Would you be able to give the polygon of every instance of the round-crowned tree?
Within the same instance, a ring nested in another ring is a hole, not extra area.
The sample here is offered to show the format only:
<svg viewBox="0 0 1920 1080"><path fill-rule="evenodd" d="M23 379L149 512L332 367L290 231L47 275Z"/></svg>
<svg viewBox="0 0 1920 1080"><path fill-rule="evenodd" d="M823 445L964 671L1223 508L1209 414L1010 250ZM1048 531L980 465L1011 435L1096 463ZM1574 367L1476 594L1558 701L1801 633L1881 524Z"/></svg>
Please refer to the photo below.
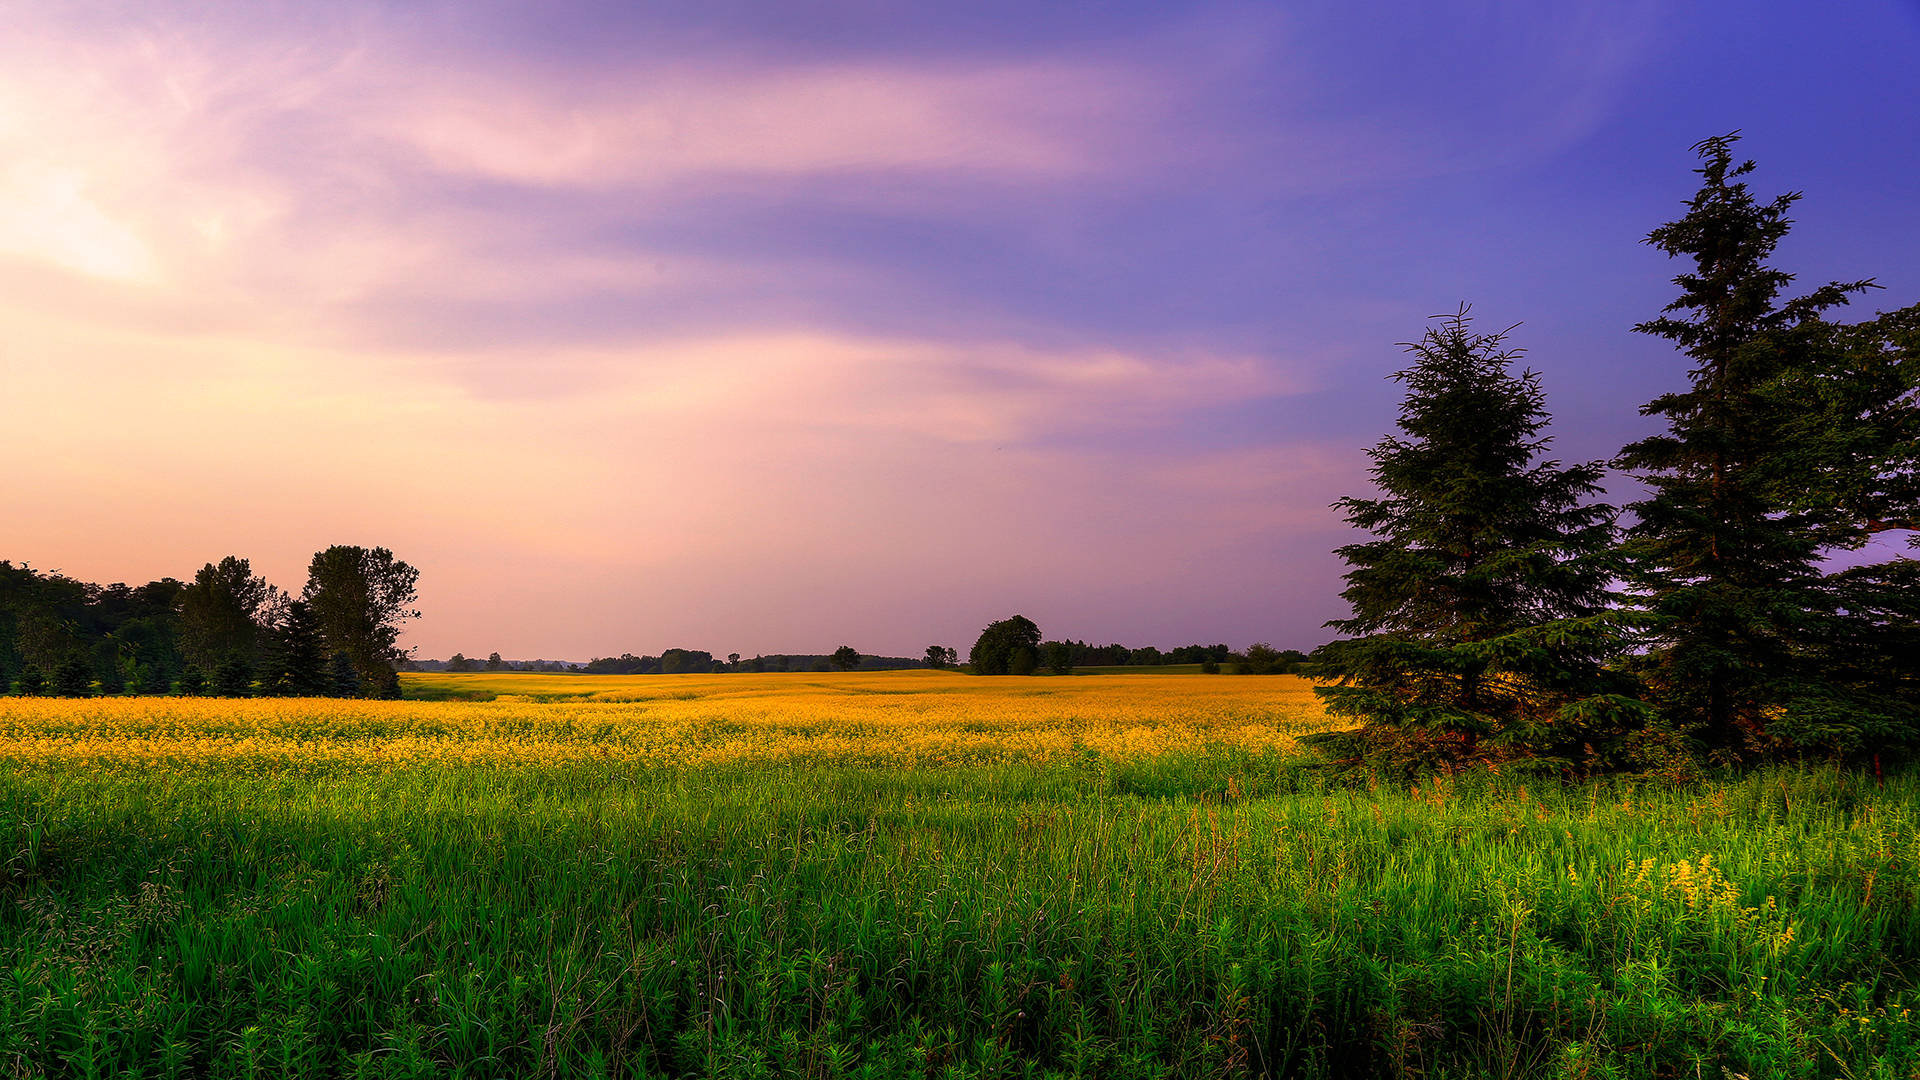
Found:
<svg viewBox="0 0 1920 1080"><path fill-rule="evenodd" d="M969 662L974 675L1031 675L1039 666L1041 633L1036 624L1019 614L994 622L984 629L970 651Z"/></svg>

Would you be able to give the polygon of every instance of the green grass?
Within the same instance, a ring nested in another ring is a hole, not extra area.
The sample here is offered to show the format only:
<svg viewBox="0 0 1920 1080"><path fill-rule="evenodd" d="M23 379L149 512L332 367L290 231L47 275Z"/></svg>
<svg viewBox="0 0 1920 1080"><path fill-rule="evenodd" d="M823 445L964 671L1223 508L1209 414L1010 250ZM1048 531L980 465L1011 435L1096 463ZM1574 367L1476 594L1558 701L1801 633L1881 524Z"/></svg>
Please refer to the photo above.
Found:
<svg viewBox="0 0 1920 1080"><path fill-rule="evenodd" d="M1919 1074L1920 776L1873 781L1819 770L1774 772L1689 789L1607 782L1567 787L1483 779L1416 791L1327 788L1314 771L1277 758L1209 758L930 772L750 768L638 773L614 768L136 773L78 766L0 773L6 900L0 907L0 1070L54 1076L1168 1076L1913 1077Z"/></svg>

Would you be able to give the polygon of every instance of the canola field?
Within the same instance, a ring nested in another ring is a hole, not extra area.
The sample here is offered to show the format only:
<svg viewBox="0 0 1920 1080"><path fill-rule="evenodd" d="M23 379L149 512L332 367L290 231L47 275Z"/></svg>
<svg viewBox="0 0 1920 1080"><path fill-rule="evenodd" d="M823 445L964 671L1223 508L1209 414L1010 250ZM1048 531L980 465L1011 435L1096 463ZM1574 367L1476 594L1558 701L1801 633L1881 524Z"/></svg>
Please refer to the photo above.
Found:
<svg viewBox="0 0 1920 1080"><path fill-rule="evenodd" d="M1304 682L1273 676L1138 675L981 679L946 672L606 678L520 675L408 676L405 702L0 698L0 1075L62 1077L864 1077L869 1078L1640 1077L1916 1079L1920 1069L1920 775L1806 767L1682 784L1640 778L1570 782L1480 774L1398 788L1326 768L1295 742L1324 723Z"/></svg>
<svg viewBox="0 0 1920 1080"><path fill-rule="evenodd" d="M378 701L156 697L91 699L15 698L0 705L0 759L14 762L300 764L379 769L424 765L561 765L596 762L677 767L778 763L918 769L1047 761L1080 754L1132 761L1172 755L1285 751L1297 736L1325 728L1325 717L1305 680L1289 676L1202 679L1183 675L1096 676L1067 678L978 679L950 672L907 671L826 675L603 676L406 674L405 692L444 700Z"/></svg>

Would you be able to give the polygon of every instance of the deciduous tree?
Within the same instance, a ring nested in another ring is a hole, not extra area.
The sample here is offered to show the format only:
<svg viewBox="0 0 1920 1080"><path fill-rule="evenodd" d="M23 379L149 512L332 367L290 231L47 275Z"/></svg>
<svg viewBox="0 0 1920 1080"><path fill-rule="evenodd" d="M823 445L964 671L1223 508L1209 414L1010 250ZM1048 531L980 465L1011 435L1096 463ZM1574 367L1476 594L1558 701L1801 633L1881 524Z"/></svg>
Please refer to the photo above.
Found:
<svg viewBox="0 0 1920 1080"><path fill-rule="evenodd" d="M187 659L203 671L215 671L232 663L253 664L260 639L263 613L276 599L276 590L263 578L252 573L249 560L229 554L217 564L207 563L196 573L193 582L179 590L177 601L181 623L182 647Z"/></svg>
<svg viewBox="0 0 1920 1080"><path fill-rule="evenodd" d="M420 616L413 606L417 601L418 571L382 547L333 546L314 555L303 597L312 607L319 621L329 652L347 657L361 692L377 697L399 697L396 665L406 656L397 643L405 622Z"/></svg>
<svg viewBox="0 0 1920 1080"><path fill-rule="evenodd" d="M1051 641L1043 643L1042 650L1047 668L1053 675L1070 675L1074 668L1072 646L1065 642Z"/></svg>
<svg viewBox="0 0 1920 1080"><path fill-rule="evenodd" d="M1032 674L1037 669L1042 635L1036 624L1022 616L1016 615L990 624L983 630L970 651L969 662L973 674L980 675Z"/></svg>

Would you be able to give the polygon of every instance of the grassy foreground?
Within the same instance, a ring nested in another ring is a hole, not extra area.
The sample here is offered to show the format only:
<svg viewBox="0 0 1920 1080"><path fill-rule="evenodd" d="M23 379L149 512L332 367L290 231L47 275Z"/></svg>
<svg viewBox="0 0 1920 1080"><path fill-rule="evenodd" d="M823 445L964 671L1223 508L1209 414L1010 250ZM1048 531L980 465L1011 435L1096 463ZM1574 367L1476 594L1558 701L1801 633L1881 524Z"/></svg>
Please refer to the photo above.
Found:
<svg viewBox="0 0 1920 1080"><path fill-rule="evenodd" d="M1407 790L1334 789L1280 749L1203 739L1132 755L1087 749L934 768L743 756L685 765L636 760L363 761L283 752L174 761L114 754L97 738L84 759L44 755L0 770L0 831L7 897L0 907L0 1072L68 1076L1425 1076L1913 1077L1920 1074L1920 776L1872 780L1807 769L1690 788L1603 783L1567 787L1486 779ZM10 739L35 721L0 698Z"/></svg>

